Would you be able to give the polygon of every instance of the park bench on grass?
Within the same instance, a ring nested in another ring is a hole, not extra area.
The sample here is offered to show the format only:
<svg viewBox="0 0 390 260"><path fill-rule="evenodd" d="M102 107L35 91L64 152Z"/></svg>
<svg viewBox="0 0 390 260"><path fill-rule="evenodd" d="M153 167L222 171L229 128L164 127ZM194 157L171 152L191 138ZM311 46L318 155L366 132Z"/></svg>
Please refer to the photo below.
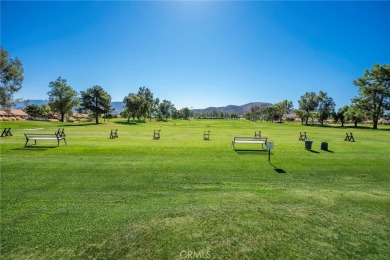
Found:
<svg viewBox="0 0 390 260"><path fill-rule="evenodd" d="M154 130L153 140L154 139L160 139L160 131L162 130Z"/></svg>
<svg viewBox="0 0 390 260"><path fill-rule="evenodd" d="M354 138L352 133L348 134L347 132L346 135L344 142L345 141L355 142Z"/></svg>
<svg viewBox="0 0 390 260"><path fill-rule="evenodd" d="M210 131L204 131L204 132L203 136L204 140L210 140Z"/></svg>
<svg viewBox="0 0 390 260"><path fill-rule="evenodd" d="M12 136L11 131L10 132L11 128L4 128L3 133L2 131L1 137Z"/></svg>
<svg viewBox="0 0 390 260"><path fill-rule="evenodd" d="M299 140L300 140L304 141L308 139L306 133L307 132L300 132Z"/></svg>
<svg viewBox="0 0 390 260"><path fill-rule="evenodd" d="M60 127L56 133L61 137L66 137L66 135L64 131L64 128L61 129Z"/></svg>
<svg viewBox="0 0 390 260"><path fill-rule="evenodd" d="M110 138L111 139L118 138L118 132L117 134L118 129L111 129Z"/></svg>
<svg viewBox="0 0 390 260"><path fill-rule="evenodd" d="M52 134L26 134L25 132L26 141L25 148L30 140L34 140L35 142L35 144L37 144L36 140L57 140L59 147L60 140L64 140L65 144L67 144L65 138L60 136L56 133Z"/></svg>
<svg viewBox="0 0 390 260"><path fill-rule="evenodd" d="M264 144L267 144L267 138L255 137L234 137L234 139L232 142L232 146L235 151L236 149L236 144L261 144L262 146L262 148L264 148Z"/></svg>
<svg viewBox="0 0 390 260"><path fill-rule="evenodd" d="M254 137L261 137L261 131L255 131L255 133Z"/></svg>

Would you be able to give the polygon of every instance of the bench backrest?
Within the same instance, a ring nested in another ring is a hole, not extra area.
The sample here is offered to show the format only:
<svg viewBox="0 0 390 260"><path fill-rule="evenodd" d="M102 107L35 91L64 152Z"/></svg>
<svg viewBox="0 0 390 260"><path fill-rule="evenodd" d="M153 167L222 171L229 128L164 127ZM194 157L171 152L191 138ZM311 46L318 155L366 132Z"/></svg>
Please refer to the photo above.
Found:
<svg viewBox="0 0 390 260"><path fill-rule="evenodd" d="M27 134L25 133L26 138L30 139L39 138L46 138L44 137L51 138L61 139L64 137L61 137L58 133L50 134Z"/></svg>
<svg viewBox="0 0 390 260"><path fill-rule="evenodd" d="M234 137L234 141L267 141L267 138L265 137Z"/></svg>

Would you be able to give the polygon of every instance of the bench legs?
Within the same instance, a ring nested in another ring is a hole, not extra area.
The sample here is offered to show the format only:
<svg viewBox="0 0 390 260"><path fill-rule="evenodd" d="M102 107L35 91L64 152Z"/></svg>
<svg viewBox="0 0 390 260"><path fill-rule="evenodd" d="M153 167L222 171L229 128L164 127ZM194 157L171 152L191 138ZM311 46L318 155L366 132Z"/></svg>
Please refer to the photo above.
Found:
<svg viewBox="0 0 390 260"><path fill-rule="evenodd" d="M26 139L25 147L27 147L27 145L29 141L29 139ZM58 145L56 146L59 146L61 139L58 139L57 142L58 140ZM63 139L61 140L64 140L65 145L67 145L66 139ZM34 142L35 146L37 143L37 142L35 139Z"/></svg>
<svg viewBox="0 0 390 260"><path fill-rule="evenodd" d="M29 139L26 139L25 148L27 146ZM36 146L37 143L36 140L34 140Z"/></svg>

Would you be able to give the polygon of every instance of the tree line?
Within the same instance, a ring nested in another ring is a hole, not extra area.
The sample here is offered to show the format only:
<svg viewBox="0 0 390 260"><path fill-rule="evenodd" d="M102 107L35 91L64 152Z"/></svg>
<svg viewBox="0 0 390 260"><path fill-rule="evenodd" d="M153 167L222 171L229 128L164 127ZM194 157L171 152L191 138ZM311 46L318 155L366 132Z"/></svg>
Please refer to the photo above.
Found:
<svg viewBox="0 0 390 260"><path fill-rule="evenodd" d="M298 100L299 108L294 111L301 120L302 124L308 124L309 120L318 120L322 126L326 120L331 118L336 122L340 122L343 126L346 121L353 121L355 125L368 117L373 121L373 129L377 129L379 118L384 117L389 117L390 103L390 64L381 65L376 64L370 69L365 70L363 76L353 81L354 85L358 87L358 95L351 99L351 104L335 110L335 101L325 92L321 91L317 94L313 92L307 92ZM111 96L99 85L93 86L79 93L69 86L64 78L59 77L54 81L49 82L50 91L48 92L49 100L48 106L29 105L24 109L30 115L42 115L49 116L52 112L60 115L60 121L64 121L66 115L71 114L74 107L79 112L90 113L98 124L99 117L103 115L107 116L113 112L111 105ZM194 116L203 117L238 118L238 115L214 112L210 114L196 115L188 108L177 110L171 101L154 98L151 90L145 87L140 87L137 93L131 93L124 97L123 101L125 110L120 115L126 118L141 121L154 117L158 120L166 121L170 118L182 118L187 119ZM20 90L24 79L22 62L17 58L11 58L6 50L0 47L0 107L5 109L13 106L18 100L13 98L14 93ZM257 106L252 107L250 112L244 114L245 118L252 120L281 121L284 114L293 111L293 102L288 100L284 100L272 106L261 108Z"/></svg>
<svg viewBox="0 0 390 260"><path fill-rule="evenodd" d="M257 106L252 107L250 112L245 114L246 118L252 120L281 121L284 114L294 111L301 120L302 124L308 124L310 118L312 122L316 119L322 126L325 121L330 118L335 122L340 122L343 127L346 121L352 121L355 126L366 119L370 119L373 123L373 129L377 129L379 120L382 117L389 119L390 101L390 64L382 65L376 64L370 69L365 70L363 76L353 81L353 84L358 87L358 96L351 99L351 104L340 108L336 111L335 109L336 105L332 98L325 92L321 91L317 94L314 92L307 92L299 99L299 109L293 110L292 102L287 100L282 101L272 106L261 108Z"/></svg>

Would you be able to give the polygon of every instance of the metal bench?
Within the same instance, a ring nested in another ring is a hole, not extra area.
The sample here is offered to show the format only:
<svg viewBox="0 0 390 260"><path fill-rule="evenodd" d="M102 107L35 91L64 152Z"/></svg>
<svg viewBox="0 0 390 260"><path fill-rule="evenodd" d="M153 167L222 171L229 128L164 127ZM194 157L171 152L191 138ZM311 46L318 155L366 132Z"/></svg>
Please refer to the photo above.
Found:
<svg viewBox="0 0 390 260"><path fill-rule="evenodd" d="M111 139L118 138L118 132L117 134L118 129L111 129L110 138Z"/></svg>
<svg viewBox="0 0 390 260"><path fill-rule="evenodd" d="M300 132L299 140L300 140L304 141L308 139L306 133L307 132Z"/></svg>
<svg viewBox="0 0 390 260"><path fill-rule="evenodd" d="M4 128L3 133L2 131L1 137L12 136L11 131L10 132L11 128Z"/></svg>
<svg viewBox="0 0 390 260"><path fill-rule="evenodd" d="M355 140L352 133L348 134L349 133L346 133L346 137L345 137L344 141L355 142Z"/></svg>
<svg viewBox="0 0 390 260"><path fill-rule="evenodd" d="M26 147L30 139L35 141L35 144L37 144L36 140L57 140L59 147L60 140L64 140L65 144L67 144L66 141L65 137L60 137L58 133L50 134L26 134L25 132L26 142L25 147Z"/></svg>
<svg viewBox="0 0 390 260"><path fill-rule="evenodd" d="M162 130L154 130L153 139L157 140L160 139L160 131Z"/></svg>
<svg viewBox="0 0 390 260"><path fill-rule="evenodd" d="M236 149L236 144L261 144L262 146L262 148L264 148L264 144L267 144L267 138L261 137L234 137L234 141L233 139L232 144L233 149Z"/></svg>
<svg viewBox="0 0 390 260"><path fill-rule="evenodd" d="M204 131L203 138L205 140L210 140L210 131Z"/></svg>
<svg viewBox="0 0 390 260"><path fill-rule="evenodd" d="M56 133L61 137L66 137L66 135L64 131L64 128L61 129L60 127Z"/></svg>

